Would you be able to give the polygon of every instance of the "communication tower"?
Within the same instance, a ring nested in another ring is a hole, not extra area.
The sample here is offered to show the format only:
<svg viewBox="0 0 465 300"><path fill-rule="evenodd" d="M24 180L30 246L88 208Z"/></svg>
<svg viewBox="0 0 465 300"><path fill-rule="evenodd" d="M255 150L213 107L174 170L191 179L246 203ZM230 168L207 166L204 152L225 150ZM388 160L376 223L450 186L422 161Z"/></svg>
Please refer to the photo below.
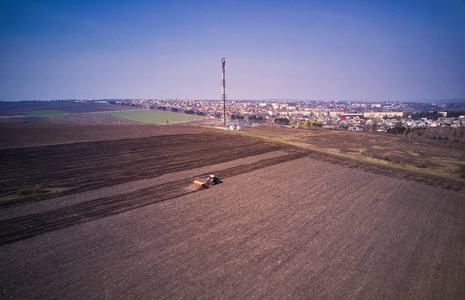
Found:
<svg viewBox="0 0 465 300"><path fill-rule="evenodd" d="M221 60L222 66L222 94L221 99L223 102L223 114L222 118L221 127L226 127L226 102L225 83L225 59L223 56Z"/></svg>

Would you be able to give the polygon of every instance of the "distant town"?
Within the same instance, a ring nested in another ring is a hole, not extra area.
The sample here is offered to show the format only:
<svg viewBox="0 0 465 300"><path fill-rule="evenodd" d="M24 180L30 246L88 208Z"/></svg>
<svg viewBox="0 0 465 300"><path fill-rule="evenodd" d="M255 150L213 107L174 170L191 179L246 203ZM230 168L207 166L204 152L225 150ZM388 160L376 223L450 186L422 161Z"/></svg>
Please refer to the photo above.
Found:
<svg viewBox="0 0 465 300"><path fill-rule="evenodd" d="M450 127L455 128L465 126L465 104L431 104L411 102L362 102L340 101L243 101L227 100L226 107L228 121L240 122L247 125L274 124L301 127L309 127L314 126L335 129L342 129L354 131L380 131L405 130L409 128ZM191 114L220 119L222 110L222 102L217 100L157 99L138 99L136 100L101 100L97 102L159 110L170 112Z"/></svg>

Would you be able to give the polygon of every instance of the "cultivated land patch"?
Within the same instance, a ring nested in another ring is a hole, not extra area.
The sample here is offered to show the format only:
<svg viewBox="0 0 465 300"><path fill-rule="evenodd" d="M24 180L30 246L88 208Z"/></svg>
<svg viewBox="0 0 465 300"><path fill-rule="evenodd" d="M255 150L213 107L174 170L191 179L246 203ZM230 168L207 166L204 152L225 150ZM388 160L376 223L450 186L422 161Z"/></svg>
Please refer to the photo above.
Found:
<svg viewBox="0 0 465 300"><path fill-rule="evenodd" d="M154 124L162 124L182 122L193 121L201 118L182 114L172 113L150 110L139 110L137 111L128 111L106 112L102 112L102 114L111 116L119 118L131 120L143 123Z"/></svg>
<svg viewBox="0 0 465 300"><path fill-rule="evenodd" d="M260 162L261 165L265 160L275 159L288 154L282 150L278 150L257 155L247 157L214 165L182 171L170 173L152 178L136 180L125 183L79 193L45 199L41 201L29 201L28 205L13 205L7 210L0 210L0 220L5 220L38 213L42 213L51 210L93 200L98 200L104 197L115 196L137 191L162 184L177 182L182 182L181 191L193 191L186 186L193 180L204 180L210 173L218 171L224 176L224 169ZM9 199L6 195L4 201L17 200L18 197L16 193ZM56 190L51 192L61 192Z"/></svg>
<svg viewBox="0 0 465 300"><path fill-rule="evenodd" d="M411 171L421 174L429 174L459 180L465 185L465 174L461 168L465 163L465 145L450 142L426 143L405 139L400 136L392 135L330 130L319 129L315 130L303 130L283 128L270 128L266 129L249 127L244 129L243 134L288 144L325 153L329 153L359 161L365 161L376 164L380 164Z"/></svg>
<svg viewBox="0 0 465 300"><path fill-rule="evenodd" d="M199 134L210 131L203 128L188 126L178 128L173 126L141 125L139 122L132 125L122 125L122 127L113 125L65 124L10 124L0 123L0 148L19 148L37 146L79 143L83 142L102 141L136 138L148 137L164 135L189 134ZM100 114L91 114L100 116Z"/></svg>
<svg viewBox="0 0 465 300"><path fill-rule="evenodd" d="M35 116L52 115L62 114L66 114L68 113L60 110L52 109L43 109L41 110L37 110L27 111L26 114Z"/></svg>
<svg viewBox="0 0 465 300"><path fill-rule="evenodd" d="M0 196L16 191L22 186L66 187L65 192L6 202L0 205L0 264L2 297L9 298L125 299L130 298L199 298L282 299L335 298L369 299L388 298L436 298L459 299L465 297L465 203L460 181L375 164L294 145L211 129L176 126L139 126L140 134L131 138L127 136L135 127L122 125L112 127L88 126L78 142L73 142L70 133L82 131L80 126L67 125L46 145L0 149L2 172ZM224 182L204 191L192 191L188 187L192 180L205 178L211 172ZM106 141L105 136L121 137Z"/></svg>

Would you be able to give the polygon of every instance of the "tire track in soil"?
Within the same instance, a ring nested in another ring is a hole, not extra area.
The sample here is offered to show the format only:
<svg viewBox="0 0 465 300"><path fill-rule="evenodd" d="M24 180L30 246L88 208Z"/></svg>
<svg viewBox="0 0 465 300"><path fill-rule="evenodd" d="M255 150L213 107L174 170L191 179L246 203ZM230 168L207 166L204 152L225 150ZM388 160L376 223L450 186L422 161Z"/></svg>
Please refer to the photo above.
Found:
<svg viewBox="0 0 465 300"><path fill-rule="evenodd" d="M36 214L0 221L0 246L12 243L49 232L91 221L161 202L196 192L197 191L186 191L186 187L192 182L192 179L181 181L177 180L129 193L111 197L106 197ZM257 162L229 168L224 170L218 170L217 174L223 179L234 176L246 173L259 169L298 159L307 155L302 152L295 152L289 154L269 159L261 160Z"/></svg>

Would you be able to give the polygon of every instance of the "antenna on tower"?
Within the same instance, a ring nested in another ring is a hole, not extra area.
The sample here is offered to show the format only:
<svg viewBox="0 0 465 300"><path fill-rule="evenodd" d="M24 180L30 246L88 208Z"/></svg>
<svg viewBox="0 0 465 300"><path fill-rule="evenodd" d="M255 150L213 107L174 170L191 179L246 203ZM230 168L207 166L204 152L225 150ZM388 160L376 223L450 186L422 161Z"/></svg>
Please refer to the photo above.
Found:
<svg viewBox="0 0 465 300"><path fill-rule="evenodd" d="M223 102L223 116L221 124L221 127L226 127L226 106L225 102L226 102L225 83L225 59L223 56L221 60L222 66L222 94L221 99Z"/></svg>

